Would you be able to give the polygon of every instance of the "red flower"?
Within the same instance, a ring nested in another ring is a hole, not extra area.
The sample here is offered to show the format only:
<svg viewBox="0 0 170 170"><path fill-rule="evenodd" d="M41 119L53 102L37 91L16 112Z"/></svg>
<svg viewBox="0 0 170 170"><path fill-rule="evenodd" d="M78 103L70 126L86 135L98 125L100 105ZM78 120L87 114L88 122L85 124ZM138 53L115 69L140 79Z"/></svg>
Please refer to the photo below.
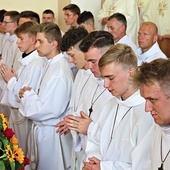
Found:
<svg viewBox="0 0 170 170"><path fill-rule="evenodd" d="M28 165L29 164L29 160L26 156L24 159L24 166Z"/></svg>
<svg viewBox="0 0 170 170"><path fill-rule="evenodd" d="M6 128L6 129L3 133L6 137L10 139L12 136L13 138L14 133L15 134L11 128Z"/></svg>
<svg viewBox="0 0 170 170"><path fill-rule="evenodd" d="M18 170L26 170L24 169L26 168L22 167Z"/></svg>

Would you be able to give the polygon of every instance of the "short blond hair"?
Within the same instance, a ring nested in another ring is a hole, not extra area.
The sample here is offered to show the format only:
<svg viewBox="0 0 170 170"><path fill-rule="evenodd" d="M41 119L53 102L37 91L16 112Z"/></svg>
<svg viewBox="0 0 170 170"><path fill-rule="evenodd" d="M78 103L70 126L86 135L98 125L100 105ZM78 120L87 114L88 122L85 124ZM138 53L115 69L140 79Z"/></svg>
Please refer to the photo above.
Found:
<svg viewBox="0 0 170 170"><path fill-rule="evenodd" d="M117 62L115 63L121 64L124 69L135 68L137 67L137 58L134 52L130 46L123 44L118 44L114 45L100 58L99 63L99 67L101 71L107 64L113 63L111 62Z"/></svg>

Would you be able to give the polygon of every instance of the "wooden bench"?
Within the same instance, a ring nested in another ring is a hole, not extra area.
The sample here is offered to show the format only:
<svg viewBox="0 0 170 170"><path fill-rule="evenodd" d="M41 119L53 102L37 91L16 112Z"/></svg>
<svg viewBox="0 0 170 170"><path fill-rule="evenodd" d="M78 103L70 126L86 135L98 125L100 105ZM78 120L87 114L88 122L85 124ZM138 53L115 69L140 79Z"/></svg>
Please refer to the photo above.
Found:
<svg viewBox="0 0 170 170"><path fill-rule="evenodd" d="M170 58L170 38L165 38L161 40L158 40L158 43L161 49L168 58Z"/></svg>

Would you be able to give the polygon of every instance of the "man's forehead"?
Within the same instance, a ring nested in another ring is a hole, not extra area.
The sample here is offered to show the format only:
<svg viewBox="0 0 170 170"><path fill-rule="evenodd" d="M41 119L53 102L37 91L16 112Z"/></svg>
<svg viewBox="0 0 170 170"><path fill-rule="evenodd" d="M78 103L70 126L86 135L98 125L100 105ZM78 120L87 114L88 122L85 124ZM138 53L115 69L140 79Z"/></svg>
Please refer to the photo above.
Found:
<svg viewBox="0 0 170 170"><path fill-rule="evenodd" d="M100 59L102 55L100 53L96 53L92 51L87 51L89 52L84 53L85 59L88 60L99 60Z"/></svg>

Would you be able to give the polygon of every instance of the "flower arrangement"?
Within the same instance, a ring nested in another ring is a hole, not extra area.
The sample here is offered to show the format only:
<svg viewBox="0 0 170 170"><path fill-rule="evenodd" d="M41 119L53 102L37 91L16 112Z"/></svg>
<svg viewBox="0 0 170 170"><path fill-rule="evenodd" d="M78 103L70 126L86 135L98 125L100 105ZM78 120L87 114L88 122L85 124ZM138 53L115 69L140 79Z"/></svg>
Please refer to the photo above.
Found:
<svg viewBox="0 0 170 170"><path fill-rule="evenodd" d="M28 164L29 163L29 159L26 157L25 157L23 152L21 148L18 147L18 140L15 136L14 134L15 134L11 128L8 128L9 123L4 114L0 113L0 170L24 170L24 166Z"/></svg>

